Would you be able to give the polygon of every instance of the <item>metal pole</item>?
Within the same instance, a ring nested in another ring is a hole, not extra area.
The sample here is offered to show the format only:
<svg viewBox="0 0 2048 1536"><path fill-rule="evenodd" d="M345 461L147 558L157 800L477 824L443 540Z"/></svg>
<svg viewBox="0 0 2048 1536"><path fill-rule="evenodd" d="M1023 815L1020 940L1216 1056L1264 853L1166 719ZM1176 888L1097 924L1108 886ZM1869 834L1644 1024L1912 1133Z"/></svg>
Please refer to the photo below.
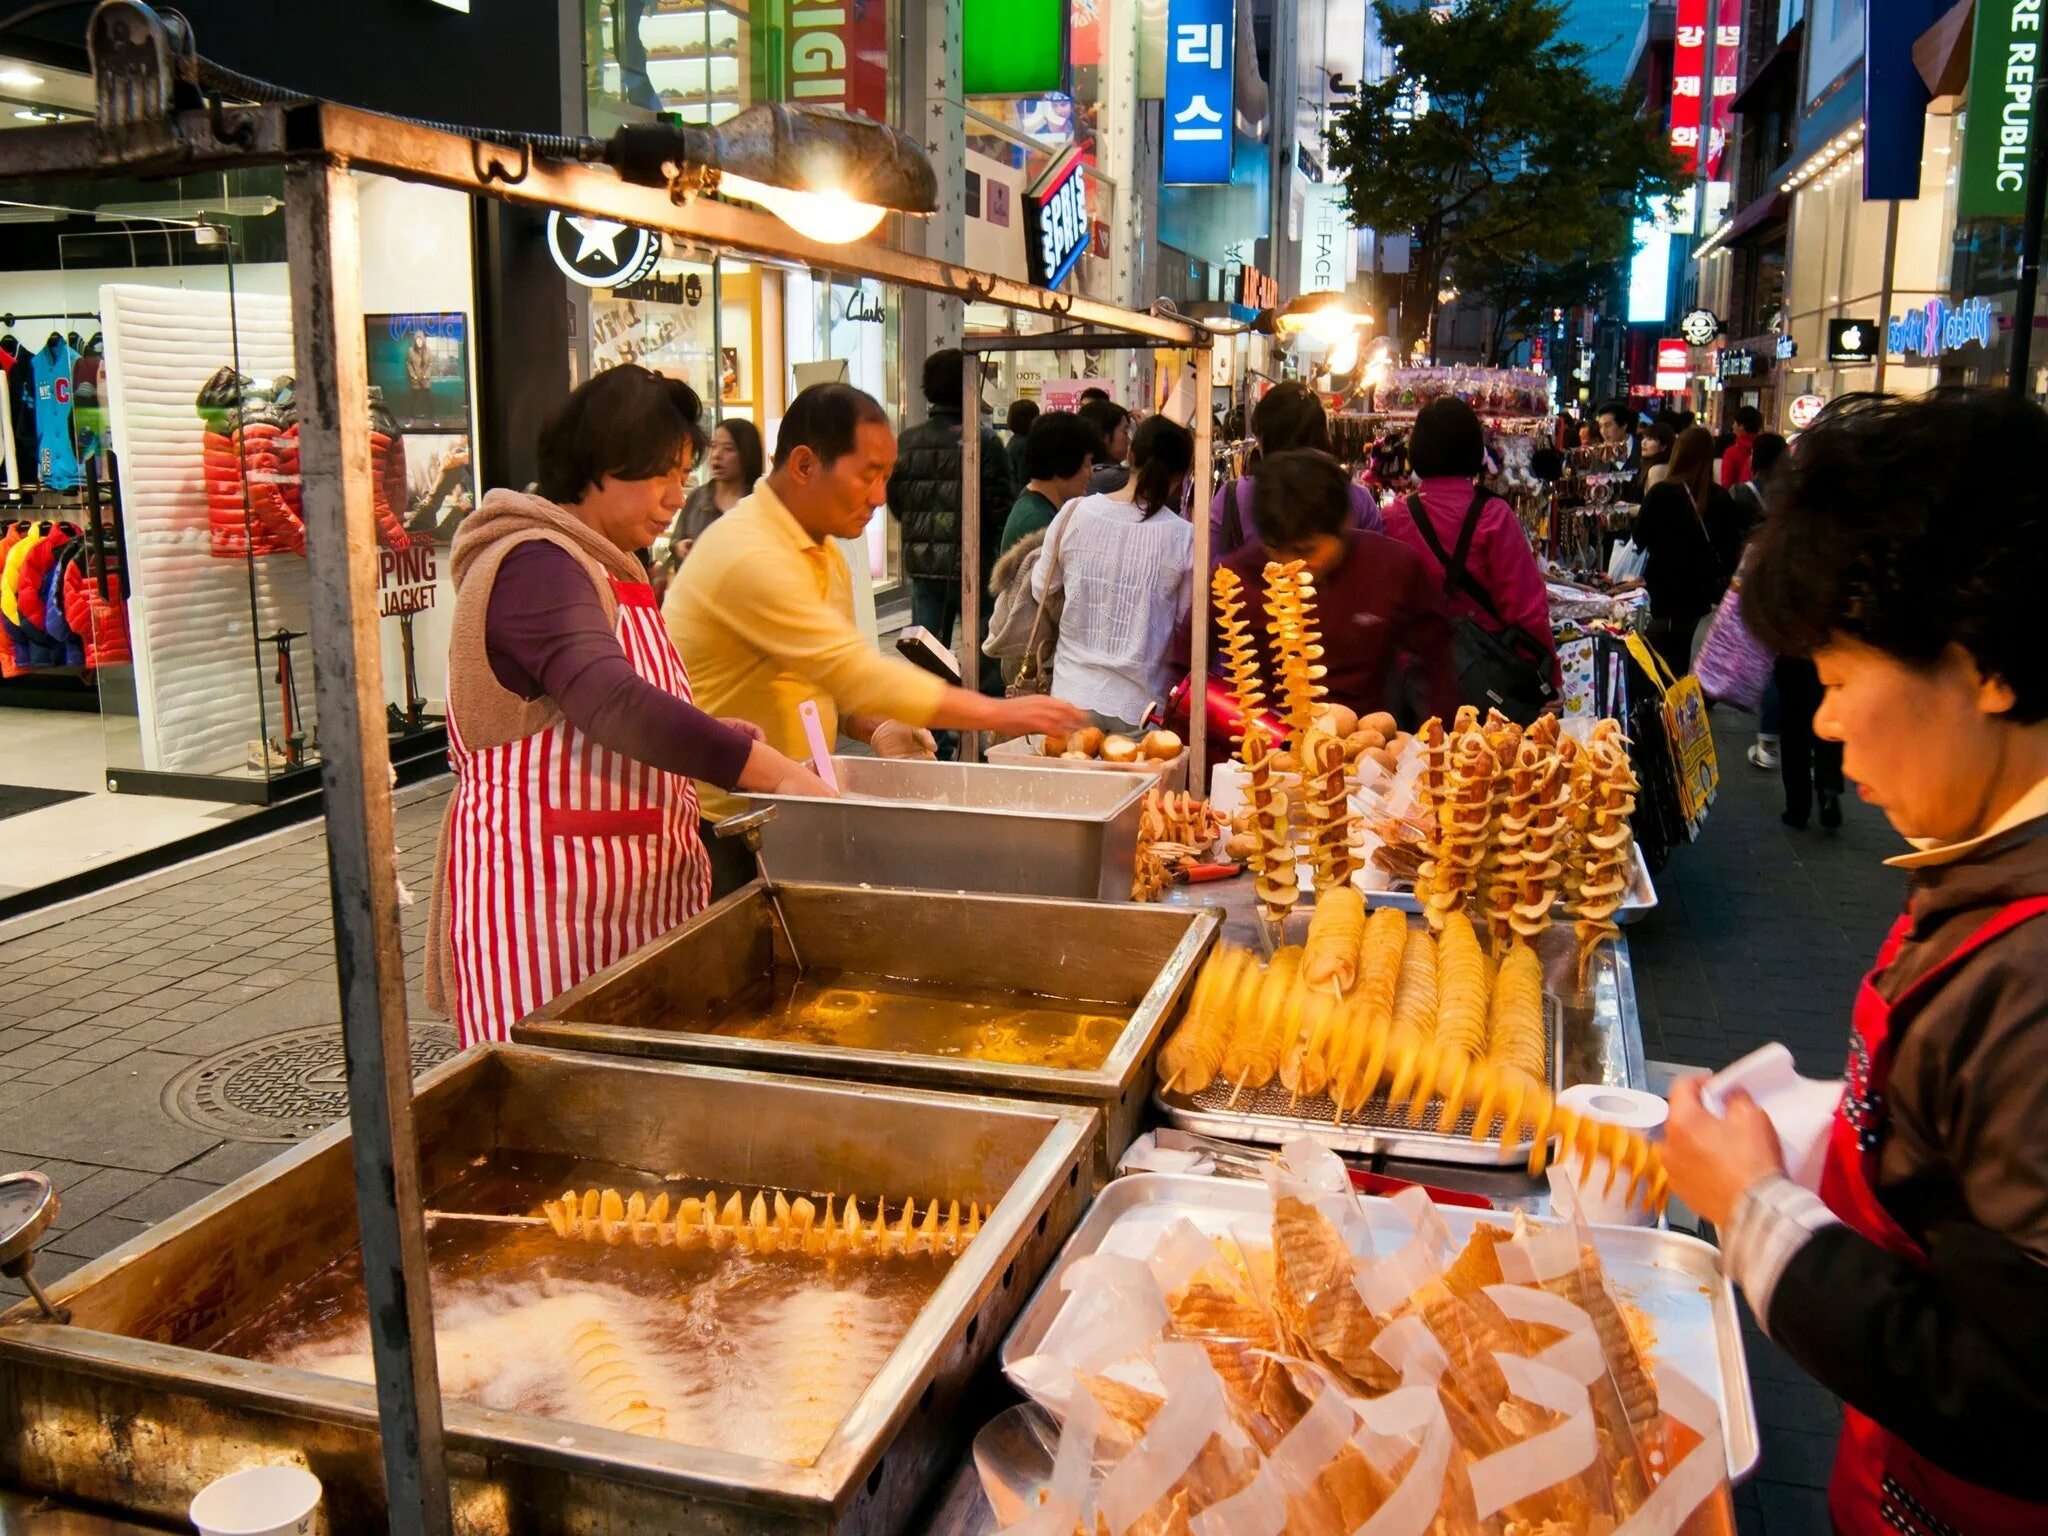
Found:
<svg viewBox="0 0 2048 1536"><path fill-rule="evenodd" d="M960 557L961 623L961 687L979 692L980 621L979 617L981 537L981 359L977 350L963 352ZM972 763L980 760L981 746L979 732L959 732L959 761ZM951 636L940 636L940 643L950 643Z"/></svg>
<svg viewBox="0 0 2048 1536"><path fill-rule="evenodd" d="M1889 346L1885 343L1893 294L1900 211L1899 200L1888 201L1888 206L1881 288L1877 319L1879 330L1873 377L1873 392L1880 394L1885 392Z"/></svg>
<svg viewBox="0 0 2048 1536"><path fill-rule="evenodd" d="M2008 388L2015 399L2030 399L2029 379L2032 335L2040 275L2040 255L2045 210L2048 206L2048 135L2042 132L2041 116L2048 97L2048 83L2036 87L2029 130L2031 137L2010 366Z"/></svg>
<svg viewBox="0 0 2048 1536"><path fill-rule="evenodd" d="M360 1237L386 1482L388 1529L404 1536L448 1536L451 1520L412 1100L405 974L397 914L396 860L381 663L366 366L359 267L361 237L356 191L348 169L329 163L300 163L285 169L286 207L316 695L319 709L332 903Z"/></svg>
<svg viewBox="0 0 2048 1536"><path fill-rule="evenodd" d="M1213 469L1213 355L1209 348L1195 350L1196 365L1194 412L1195 456L1193 470L1196 493L1190 509L1193 529L1190 630L1190 679L1188 687L1190 792L1205 797L1208 785L1204 754L1206 749L1209 591L1211 544L1210 503L1215 491Z"/></svg>

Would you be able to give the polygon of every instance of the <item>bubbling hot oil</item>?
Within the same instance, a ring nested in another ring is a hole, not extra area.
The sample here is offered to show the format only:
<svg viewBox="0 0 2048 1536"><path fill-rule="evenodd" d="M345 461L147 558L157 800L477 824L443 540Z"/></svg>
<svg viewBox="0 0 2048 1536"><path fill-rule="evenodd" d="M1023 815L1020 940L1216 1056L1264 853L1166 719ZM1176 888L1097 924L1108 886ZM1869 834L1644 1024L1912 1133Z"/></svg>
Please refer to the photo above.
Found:
<svg viewBox="0 0 2048 1536"><path fill-rule="evenodd" d="M813 1463L938 1285L950 1261L926 1256L838 1261L563 1241L546 1228L435 1220L427 1232L443 1397L799 1465ZM364 1381L371 1377L360 1255L352 1250L206 1346L217 1352ZM527 1215L566 1188L596 1185L700 1195L711 1181L663 1179L593 1161L498 1152L466 1171L429 1199L434 1210Z"/></svg>
<svg viewBox="0 0 2048 1536"><path fill-rule="evenodd" d="M1122 1004L1092 1005L1025 992L944 984L819 968L799 973L782 969L737 996L701 1028L710 1033L748 1038L1076 1070L1098 1069L1129 1022L1130 1010Z"/></svg>

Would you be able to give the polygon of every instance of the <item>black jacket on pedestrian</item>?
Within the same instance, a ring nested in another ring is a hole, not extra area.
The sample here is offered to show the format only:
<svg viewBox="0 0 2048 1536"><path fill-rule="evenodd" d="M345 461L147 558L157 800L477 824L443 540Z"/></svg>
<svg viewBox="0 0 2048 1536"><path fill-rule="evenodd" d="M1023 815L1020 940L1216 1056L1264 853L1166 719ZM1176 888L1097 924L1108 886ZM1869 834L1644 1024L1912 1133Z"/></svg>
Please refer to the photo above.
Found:
<svg viewBox="0 0 2048 1536"><path fill-rule="evenodd" d="M899 439L897 463L887 485L888 504L901 524L905 575L914 579L958 581L960 577L962 482L962 413L957 409L933 405L926 421L903 432ZM981 426L980 507L982 570L984 581L994 561L1002 530L1015 499L1007 452L994 428Z"/></svg>
<svg viewBox="0 0 2048 1536"><path fill-rule="evenodd" d="M2048 915L2023 922L1970 955L1928 992L1894 1011L1885 1136L1877 1155L1874 1191L1890 1215L1928 1254L1925 1267L1888 1253L1843 1226L1815 1232L1792 1256L1770 1295L1767 1330L1814 1378L1947 1471L2019 1498L2048 1499L2048 1461L2040 1451L2048 1429ZM2048 817L2002 832L1954 862L1917 871L1909 897L1911 928L1902 949L1875 982L1895 1006L1913 982L1949 956L2003 905L2048 891Z"/></svg>

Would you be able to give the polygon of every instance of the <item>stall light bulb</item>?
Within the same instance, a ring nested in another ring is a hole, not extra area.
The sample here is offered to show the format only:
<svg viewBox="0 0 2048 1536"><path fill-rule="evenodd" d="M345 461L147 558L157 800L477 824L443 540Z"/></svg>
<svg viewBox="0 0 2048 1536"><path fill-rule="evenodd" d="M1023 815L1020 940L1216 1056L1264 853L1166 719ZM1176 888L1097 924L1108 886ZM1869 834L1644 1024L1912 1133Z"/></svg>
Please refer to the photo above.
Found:
<svg viewBox="0 0 2048 1536"><path fill-rule="evenodd" d="M1361 336L1354 328L1333 344L1326 361L1326 365L1332 374L1348 374L1356 370L1360 349Z"/></svg>
<svg viewBox="0 0 2048 1536"><path fill-rule="evenodd" d="M721 176L719 189L722 193L754 202L779 217L800 235L823 244L845 244L865 237L879 225L888 210L855 200L841 191L806 191L772 186L727 172Z"/></svg>

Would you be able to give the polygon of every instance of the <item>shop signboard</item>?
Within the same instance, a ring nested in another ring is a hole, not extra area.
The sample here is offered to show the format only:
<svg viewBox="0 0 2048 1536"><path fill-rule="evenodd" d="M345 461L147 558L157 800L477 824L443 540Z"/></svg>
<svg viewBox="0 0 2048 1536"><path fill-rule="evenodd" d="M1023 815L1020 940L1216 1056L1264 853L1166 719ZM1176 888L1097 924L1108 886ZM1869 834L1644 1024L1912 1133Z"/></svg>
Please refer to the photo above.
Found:
<svg viewBox="0 0 2048 1536"><path fill-rule="evenodd" d="M1686 313L1679 322L1679 331L1684 340L1694 346L1703 347L1711 345L1721 332L1722 323L1719 317L1711 311L1704 308L1694 308Z"/></svg>
<svg viewBox="0 0 2048 1536"><path fill-rule="evenodd" d="M1310 186L1306 192L1301 241L1300 293L1311 293L1345 289L1358 275L1357 242L1345 204L1345 192L1342 184L1319 184Z"/></svg>
<svg viewBox="0 0 2048 1536"><path fill-rule="evenodd" d="M1988 298L1974 297L1957 306L1938 296L1923 306L1889 318L1886 328L1886 347L1891 354L1933 357L1970 345L1991 346L1996 333L1996 310Z"/></svg>
<svg viewBox="0 0 2048 1536"><path fill-rule="evenodd" d="M1795 430L1803 431L1811 427L1818 419L1827 404L1826 399L1820 395L1808 393L1794 398L1788 406L1788 420Z"/></svg>
<svg viewBox="0 0 2048 1536"><path fill-rule="evenodd" d="M1068 0L962 0L962 93L966 96L1036 96L1062 91L1065 85Z"/></svg>
<svg viewBox="0 0 2048 1536"><path fill-rule="evenodd" d="M1879 345L1883 334L1875 319L1835 319L1827 322L1826 355L1829 363L1854 365L1874 363L1879 355Z"/></svg>
<svg viewBox="0 0 2048 1536"><path fill-rule="evenodd" d="M1698 175L1701 140L1707 141L1709 179L1719 178L1733 99L1739 84L1742 0L1678 0L1675 26L1669 143L1680 156L1682 173L1688 178Z"/></svg>
<svg viewBox="0 0 2048 1536"><path fill-rule="evenodd" d="M546 226L548 248L556 266L573 282L588 288L620 288L644 278L654 270L662 251L661 237L653 231L584 215L566 216L559 211L550 211Z"/></svg>
<svg viewBox="0 0 2048 1536"><path fill-rule="evenodd" d="M788 97L795 106L840 108L882 122L889 122L888 67L891 48L886 0L790 0L785 26Z"/></svg>
<svg viewBox="0 0 2048 1536"><path fill-rule="evenodd" d="M1689 345L1683 338L1666 338L1657 343L1655 370L1655 388L1660 391L1678 391L1688 388L1691 375Z"/></svg>
<svg viewBox="0 0 2048 1536"><path fill-rule="evenodd" d="M1917 199L1920 193L1926 112L1931 95L1913 60L1913 46L1949 6L1951 0L1884 0L1864 7L1864 197L1871 201Z"/></svg>
<svg viewBox="0 0 2048 1536"><path fill-rule="evenodd" d="M1166 185L1221 185L1231 181L1233 138L1235 42L1235 7L1232 0L1169 0L1164 109L1166 138L1163 153L1163 180Z"/></svg>
<svg viewBox="0 0 2048 1536"><path fill-rule="evenodd" d="M1085 158L1076 149L1061 162L1055 162L1036 187L1024 198L1026 225L1026 250L1031 281L1041 287L1056 288L1064 281L1089 247L1091 234L1087 203L1087 174Z"/></svg>
<svg viewBox="0 0 2048 1536"><path fill-rule="evenodd" d="M1719 355L1718 376L1723 381L1752 379L1768 371L1766 363L1757 352L1747 349L1723 349Z"/></svg>
<svg viewBox="0 0 2048 1536"><path fill-rule="evenodd" d="M1958 202L1958 218L2000 217L2019 218L2023 215L2026 178L2035 128L2035 87L2043 38L2043 0L1983 0L1976 8Z"/></svg>

